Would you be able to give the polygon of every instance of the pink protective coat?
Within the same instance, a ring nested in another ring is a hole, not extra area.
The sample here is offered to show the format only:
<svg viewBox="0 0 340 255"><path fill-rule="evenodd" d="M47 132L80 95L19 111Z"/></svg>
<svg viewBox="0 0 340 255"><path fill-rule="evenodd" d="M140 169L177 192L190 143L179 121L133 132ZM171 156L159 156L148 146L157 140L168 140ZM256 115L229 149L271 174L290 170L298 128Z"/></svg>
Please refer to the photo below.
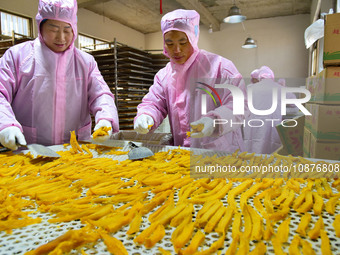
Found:
<svg viewBox="0 0 340 255"><path fill-rule="evenodd" d="M272 70L269 67L265 66L260 67L262 68L256 69L252 72L251 73L251 78L258 79L256 80L260 81L264 79L270 79L274 81L274 74Z"/></svg>
<svg viewBox="0 0 340 255"><path fill-rule="evenodd" d="M263 66L260 68L255 70L251 73L251 77L259 80L259 82L248 85L248 91L252 89L253 105L256 110L267 110L271 108L273 104L273 90L277 89L277 105L275 105L276 109L272 114L266 115L258 115L251 113L244 129L244 138L247 151L262 154L271 154L281 146L281 140L275 126L281 123L282 119L281 108L281 88L285 86L285 80L280 78L278 82L275 82L274 72L267 66ZM296 98L294 94L288 92L285 97L291 99ZM296 107L292 109L296 112L297 108Z"/></svg>
<svg viewBox="0 0 340 255"><path fill-rule="evenodd" d="M69 23L72 27L75 36L70 47L62 53L56 53L50 50L44 43L39 29L39 37L34 40L14 46L7 50L0 61L0 130L10 126L18 126L23 132L27 143L38 143L46 145L60 144L70 141L70 131L75 130L79 140L89 139L91 134L91 118L90 113L94 115L97 123L101 118L112 122L113 132L119 132L118 116L112 93L100 73L94 58L90 55L74 47L74 41L77 35L77 2L73 0L40 0L38 12L36 17L38 28L43 19L53 19Z"/></svg>
<svg viewBox="0 0 340 255"><path fill-rule="evenodd" d="M242 123L244 115L234 116L232 110L233 102L233 98L229 90L223 89L216 89L222 101L222 106L216 98L218 105L216 106L211 98L207 95L207 116L218 119L228 120L228 124L218 125L212 137L196 138L191 138L187 136L187 132L190 131L190 123L201 118L202 94L207 94L197 87L203 87L207 89L211 92L208 88L197 83L202 82L213 87L217 84L226 83L236 86L245 94L245 86L241 75L232 62L218 55L202 50L198 49L197 45L199 34L199 15L196 11L180 10L176 10L165 15L162 19L161 24L163 35L170 30L176 30L185 32L194 50L194 52L184 64L180 65L171 61L155 75L154 83L150 88L149 93L143 98L142 102L138 107L138 112L137 117L142 114L148 114L154 119L155 125L151 128L154 130L161 124L164 118L168 115L172 134L174 139L173 144L189 147L204 148L230 152L240 149L243 150L244 146L240 126L234 122ZM164 47L164 53L167 57L168 55ZM235 125L229 125L232 120ZM247 114L247 107L244 112Z"/></svg>

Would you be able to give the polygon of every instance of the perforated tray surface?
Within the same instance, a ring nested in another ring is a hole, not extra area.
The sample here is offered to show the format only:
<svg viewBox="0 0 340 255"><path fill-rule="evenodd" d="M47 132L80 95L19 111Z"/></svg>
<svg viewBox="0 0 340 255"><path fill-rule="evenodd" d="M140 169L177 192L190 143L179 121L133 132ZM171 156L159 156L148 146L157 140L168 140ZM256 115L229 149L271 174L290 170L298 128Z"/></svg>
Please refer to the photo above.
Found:
<svg viewBox="0 0 340 255"><path fill-rule="evenodd" d="M78 221L52 224L46 221L51 218L48 214L41 213L31 214L43 219L41 223L29 226L19 229L14 229L10 236L4 232L0 232L0 255L6 255L23 254L27 251L38 247L50 241L55 239L69 230L74 229L79 229L85 226ZM122 241L129 254L137 255L140 254L161 254L158 249L159 246L175 255L171 239L171 235L175 228L167 227L165 236L154 248L147 249L143 246L138 246L133 242L134 236L129 236L125 234L130 226L126 226L112 236ZM328 234L333 252L333 254L340 254L340 239L335 236L334 230L332 224L335 217L323 212L324 227ZM284 247L284 251L288 253L288 249L296 229L301 219L298 213L292 210L287 217L291 217L290 228L290 232L287 245ZM107 250L104 242L99 242L92 246L85 246L81 248L88 254L111 254ZM214 242L218 240L219 236L217 233L211 233L206 236L204 248L207 248ZM319 238L311 243L316 254L322 254L321 249L321 239ZM230 228L226 236L225 246L221 254L225 254L232 240ZM143 217L143 222L141 225L141 231L149 226L148 219L149 214ZM264 241L267 247L267 254L275 254L270 242ZM319 218L313 214L311 222L315 223ZM195 205L195 216L201 207L201 205ZM255 247L256 242L252 241L250 244L250 251ZM80 254L80 249L74 250L69 254ZM226 199L222 199L224 206L228 206ZM252 201L249 204L253 206ZM150 214L155 211L154 209Z"/></svg>
<svg viewBox="0 0 340 255"><path fill-rule="evenodd" d="M76 230L86 226L78 220L69 222L55 223L49 223L48 220L54 217L47 213L35 212L28 215L33 218L38 217L42 218L41 223L27 226L19 229L13 229L12 234L8 234L2 230L0 233L0 255L6 255L23 254L57 238L69 230ZM176 255L171 240L171 236L175 228L170 226L166 227L166 236L152 248L148 249L141 245L136 245L133 240L137 235L127 235L126 232L129 228L128 224L112 235L118 239L123 243L129 254L137 255L140 254L161 254L158 248L160 247ZM322 216L324 223L324 227L329 238L333 254L340 254L340 238L336 237L333 225L334 218L339 212L339 201L334 215L330 215L323 209ZM291 209L287 217L292 218L289 225L290 231L287 243L282 244L283 250L289 254L288 250L293 238L296 233L295 231L301 219L302 215ZM81 254L81 249L88 254L110 254L107 249L105 244L100 240L96 243L91 245L86 245L70 252L69 254ZM209 248L220 237L215 231L206 235L204 244L199 248L200 250ZM232 226L229 226L224 243L224 247L218 250L218 254L225 254L229 247L232 241L231 230ZM107 155L103 154L99 155L93 150L93 158L106 157L121 161L127 159L127 155ZM160 207L158 206L149 213L143 216L140 230L137 234L150 226L148 219L149 216ZM307 239L316 253L317 254L322 254L321 249L321 237L316 240ZM155 152L160 151L167 151L178 147L148 145L149 148ZM112 144L109 140L108 145L122 146L125 151L129 150L126 141L116 141ZM264 241L267 247L267 254L274 254L274 250L270 241ZM320 216L315 215L310 211L312 217L310 225L314 225ZM248 204L254 208L253 198L261 192L258 192L248 200ZM198 212L202 207L202 205L194 204L195 214L194 219ZM66 150L61 146L50 146L56 151ZM251 241L249 250L253 250L257 242ZM228 207L227 197L221 199L224 206ZM150 191L147 200L151 199L154 195ZM178 201L177 190L174 197L176 203ZM239 195L235 199L238 204L240 200ZM232 187L235 187L240 183L234 182ZM332 188L333 193L339 193L336 189ZM86 189L83 189L83 196L86 196ZM274 232L277 232L277 223L274 227ZM124 182L129 180L123 178Z"/></svg>

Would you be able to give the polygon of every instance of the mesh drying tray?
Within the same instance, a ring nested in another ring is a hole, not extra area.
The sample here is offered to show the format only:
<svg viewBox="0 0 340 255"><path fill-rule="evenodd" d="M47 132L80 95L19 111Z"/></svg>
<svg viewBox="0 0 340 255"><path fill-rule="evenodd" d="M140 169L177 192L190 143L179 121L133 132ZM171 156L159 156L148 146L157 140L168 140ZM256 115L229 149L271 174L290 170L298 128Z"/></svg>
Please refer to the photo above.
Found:
<svg viewBox="0 0 340 255"><path fill-rule="evenodd" d="M69 230L76 230L85 226L78 219L70 222L54 223L49 223L48 220L52 218L50 214L46 213L37 212L29 215L33 218L38 217L42 218L41 223L27 226L19 229L13 229L12 234L7 234L3 231L0 232L0 255L6 255L23 254L28 251L36 248L60 236ZM142 254L161 254L158 249L160 247L176 255L171 240L172 232L176 229L170 226L166 227L166 236L151 249L146 248L142 245L136 245L133 241L136 235L125 235L129 227L128 225L111 235L119 239L123 243L129 254L135 255ZM321 215L324 222L324 228L327 232L332 249L333 254L340 254L340 238L337 238L332 225L336 214L339 214L339 204L338 202L335 215L329 215L324 209ZM81 249L88 254L98 254L103 255L110 254L107 250L105 245L100 239L97 243L90 245L86 245L70 252L70 254L81 254ZM297 212L291 209L287 217L291 218L289 227L290 231L288 242L283 245L283 250L288 253L288 249L296 229L300 221L301 217ZM213 232L206 235L205 241L203 245L203 249L207 249L214 242L218 240L219 236L217 233ZM93 158L106 157L121 161L127 159L127 155L109 155L101 154L93 151ZM220 254L225 254L232 240L231 233L231 225L228 230L224 244L224 248L219 250ZM179 147L153 145L143 144L155 152L162 151L167 151ZM128 141L107 141L106 145L123 147L123 151L129 151ZM148 216L160 207L158 206L149 213L143 216L140 232L149 227ZM316 254L321 254L321 237L314 241L309 239ZM264 241L267 247L267 254L274 254L274 250L270 241ZM59 151L69 149L61 146L51 146L52 150ZM310 212L312 216L311 224L315 223L319 217ZM202 205L194 204L195 216L202 206ZM257 193L247 201L253 208L253 198L259 193ZM255 246L257 241L251 241L250 246L251 251ZM224 206L228 206L226 197L221 200ZM176 202L178 201L177 190L174 197ZM153 195L150 191L147 199L151 199ZM332 188L334 194L339 192L336 189ZM235 199L238 204L239 201L239 195ZM236 186L240 183L234 182L233 186ZM277 223L274 227L274 231L276 232ZM142 145L142 143L137 142L136 145ZM84 190L84 196L87 190Z"/></svg>

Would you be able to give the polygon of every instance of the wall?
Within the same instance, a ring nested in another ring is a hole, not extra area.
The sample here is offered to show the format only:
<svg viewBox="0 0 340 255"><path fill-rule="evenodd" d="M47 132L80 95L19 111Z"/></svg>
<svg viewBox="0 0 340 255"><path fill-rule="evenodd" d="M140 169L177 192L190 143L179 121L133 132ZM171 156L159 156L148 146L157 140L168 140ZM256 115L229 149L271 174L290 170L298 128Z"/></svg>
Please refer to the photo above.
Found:
<svg viewBox="0 0 340 255"><path fill-rule="evenodd" d="M116 37L117 41L139 49L145 49L145 41L144 34L120 24L120 23L111 20L84 9L78 9L78 33L81 33L96 37L100 39L111 41ZM37 29L35 21L35 17L38 9L38 0L31 1L25 0L6 1L2 0L0 2L0 9L6 10L14 13L34 18L33 19L33 26L35 38L37 35Z"/></svg>
<svg viewBox="0 0 340 255"><path fill-rule="evenodd" d="M145 49L145 38L144 34L123 25L119 23L103 17L85 9L79 9L78 14L78 32L82 33L97 37L105 40L112 41L116 38L118 42L123 43L135 48L141 49Z"/></svg>
<svg viewBox="0 0 340 255"><path fill-rule="evenodd" d="M241 47L245 41L247 35L244 30L241 23L235 24L227 24L223 23L220 30L211 34L208 33L208 28L201 24L199 48L210 51L232 60L244 78L249 78L251 71L263 65L269 66L274 71L276 78L288 78L286 82L292 81L294 86L303 86L308 73L308 51L305 47L304 40L304 30L308 27L310 20L310 15L296 15L292 16L252 20L246 20L244 23L246 30L250 33L252 38L257 40L258 48L252 49L244 49ZM161 33L146 34L146 49L159 49L163 47Z"/></svg>

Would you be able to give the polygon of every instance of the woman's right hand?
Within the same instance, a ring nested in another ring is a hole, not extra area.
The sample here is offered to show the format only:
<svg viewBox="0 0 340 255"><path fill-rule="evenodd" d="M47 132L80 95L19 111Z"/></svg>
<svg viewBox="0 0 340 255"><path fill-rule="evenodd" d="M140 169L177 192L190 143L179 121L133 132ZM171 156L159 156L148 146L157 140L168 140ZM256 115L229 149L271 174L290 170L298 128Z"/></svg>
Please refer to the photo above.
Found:
<svg viewBox="0 0 340 255"><path fill-rule="evenodd" d="M22 145L26 145L27 143L23 134L19 128L15 126L10 126L12 127L8 127L0 131L0 142L2 145L3 146L12 150L17 150L18 148L17 144Z"/></svg>
<svg viewBox="0 0 340 255"><path fill-rule="evenodd" d="M148 133L151 128L154 124L154 121L152 117L146 114L142 114L138 117L137 117L134 123L134 130L139 133L141 134L145 134Z"/></svg>

